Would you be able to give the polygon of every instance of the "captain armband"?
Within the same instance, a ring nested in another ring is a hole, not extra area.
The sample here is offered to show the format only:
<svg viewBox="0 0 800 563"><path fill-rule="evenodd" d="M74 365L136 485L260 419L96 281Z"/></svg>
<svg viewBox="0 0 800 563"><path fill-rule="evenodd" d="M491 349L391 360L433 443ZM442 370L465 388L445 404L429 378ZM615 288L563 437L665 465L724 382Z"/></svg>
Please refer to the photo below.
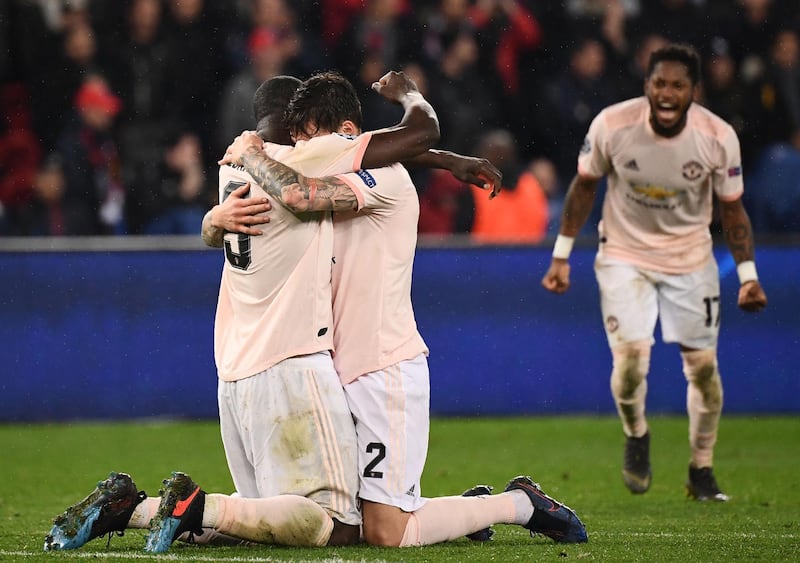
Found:
<svg viewBox="0 0 800 563"><path fill-rule="evenodd" d="M553 248L552 257L565 260L569 258L574 244L575 238L560 234L558 234Z"/></svg>
<svg viewBox="0 0 800 563"><path fill-rule="evenodd" d="M750 260L741 262L737 266L737 272L740 283L742 285L750 281L757 281L758 277L756 267L754 261Z"/></svg>

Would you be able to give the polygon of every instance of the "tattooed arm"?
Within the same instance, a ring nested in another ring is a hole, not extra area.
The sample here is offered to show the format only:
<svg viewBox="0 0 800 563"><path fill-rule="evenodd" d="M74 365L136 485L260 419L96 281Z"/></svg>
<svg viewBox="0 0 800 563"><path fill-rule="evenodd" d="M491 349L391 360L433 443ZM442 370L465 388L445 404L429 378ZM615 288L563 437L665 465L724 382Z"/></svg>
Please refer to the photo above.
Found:
<svg viewBox="0 0 800 563"><path fill-rule="evenodd" d="M595 178L583 177L576 175L571 184L566 196L562 212L559 233L559 239L563 238L574 239L590 216L596 196L599 179ZM555 256L559 244L558 239L550 266L542 280L542 286L555 293L561 294L568 290L570 283L569 277L570 269L568 258L560 258ZM569 247L571 250L571 241Z"/></svg>
<svg viewBox="0 0 800 563"><path fill-rule="evenodd" d="M737 264L746 261L753 261L755 255L752 229L749 218L743 206L741 198L729 202L719 201L720 217L725 241L734 259Z"/></svg>
<svg viewBox="0 0 800 563"><path fill-rule="evenodd" d="M356 209L358 205L356 195L344 181L336 177L308 178L289 167L268 157L260 148L252 146L246 149L241 160L245 169L267 193L294 213L313 211L336 211Z"/></svg>
<svg viewBox="0 0 800 563"><path fill-rule="evenodd" d="M597 178L582 177L576 175L571 184L566 195L562 212L559 233L566 236L572 237L576 237L590 216L594 203L599 182Z"/></svg>
<svg viewBox="0 0 800 563"><path fill-rule="evenodd" d="M749 262L752 266L751 275L755 276L754 259L755 255L753 235L750 221L741 199L731 201L719 201L720 217L725 240L737 266ZM738 306L746 311L758 311L764 308L767 303L766 295L757 278L744 280L741 284L738 299Z"/></svg>

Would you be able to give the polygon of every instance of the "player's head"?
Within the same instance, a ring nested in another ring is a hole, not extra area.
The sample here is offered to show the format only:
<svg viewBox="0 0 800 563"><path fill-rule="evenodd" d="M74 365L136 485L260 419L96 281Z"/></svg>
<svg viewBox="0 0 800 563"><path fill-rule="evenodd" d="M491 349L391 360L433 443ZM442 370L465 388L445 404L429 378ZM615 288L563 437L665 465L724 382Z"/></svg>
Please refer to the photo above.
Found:
<svg viewBox="0 0 800 563"><path fill-rule="evenodd" d="M682 131L686 123L687 113L699 84L701 74L700 58L696 50L691 46L678 44L670 44L653 52L650 57L645 84L645 94L649 100L651 112L650 122L655 132L659 135L667 137L675 136Z"/></svg>
<svg viewBox="0 0 800 563"><path fill-rule="evenodd" d="M299 79L291 76L280 75L267 80L259 86L254 95L253 102L254 116L257 124L256 129L260 136L267 141L280 144L292 144L291 137L285 121L286 111L292 97L302 83Z"/></svg>
<svg viewBox="0 0 800 563"><path fill-rule="evenodd" d="M287 114L287 125L295 140L310 138L320 134L336 132L355 134L360 133L362 124L361 104L354 87L346 78L335 72L324 72L315 75L306 80L297 91L290 104Z"/></svg>

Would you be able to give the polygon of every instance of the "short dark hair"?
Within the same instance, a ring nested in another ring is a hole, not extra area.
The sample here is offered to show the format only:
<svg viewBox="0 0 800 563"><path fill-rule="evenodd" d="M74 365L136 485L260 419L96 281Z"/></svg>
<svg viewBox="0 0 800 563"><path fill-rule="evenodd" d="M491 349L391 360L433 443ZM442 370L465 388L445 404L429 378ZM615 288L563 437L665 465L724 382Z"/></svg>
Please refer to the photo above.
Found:
<svg viewBox="0 0 800 563"><path fill-rule="evenodd" d="M294 93L303 84L301 80L292 76L280 75L265 81L259 86L254 94L253 101L253 106L254 116L257 123L261 122L264 118L277 116L284 117L288 106Z"/></svg>
<svg viewBox="0 0 800 563"><path fill-rule="evenodd" d="M648 78L651 76L657 64L664 61L681 63L686 67L689 77L693 85L699 84L701 76L701 68L700 57L697 51L693 46L686 44L671 44L654 51L650 56L647 73Z"/></svg>
<svg viewBox="0 0 800 563"><path fill-rule="evenodd" d="M362 124L362 116L361 105L356 91L352 84L340 74L336 72L329 71L316 74L306 80L296 92L288 108L286 122L287 127L293 134L302 133L312 136L320 130L334 132L338 130L343 121L348 120L352 121L360 131ZM313 125L316 129L308 130Z"/></svg>

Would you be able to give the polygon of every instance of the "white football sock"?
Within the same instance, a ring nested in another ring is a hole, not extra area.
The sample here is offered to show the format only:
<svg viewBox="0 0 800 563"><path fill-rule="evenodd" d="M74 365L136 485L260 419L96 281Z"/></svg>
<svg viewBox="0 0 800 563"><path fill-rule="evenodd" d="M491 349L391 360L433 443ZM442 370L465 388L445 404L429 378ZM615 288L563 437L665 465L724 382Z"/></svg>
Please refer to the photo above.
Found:
<svg viewBox="0 0 800 563"><path fill-rule="evenodd" d="M147 529L149 528L151 519L155 516L161 501L160 497L148 497L136 506L130 518L127 526L128 528Z"/></svg>
<svg viewBox="0 0 800 563"><path fill-rule="evenodd" d="M423 507L412 513L400 544L401 547L433 544L455 539L499 523L514 523L516 518L516 509L513 495L505 494L467 497L460 496L440 497L429 499ZM530 509L530 502L526 500Z"/></svg>
<svg viewBox="0 0 800 563"><path fill-rule="evenodd" d="M333 520L321 506L307 498L297 495L282 495L265 498L244 498L218 494L206 494L202 526L213 528L224 534L255 542L288 546L322 546L326 544L333 530Z"/></svg>
<svg viewBox="0 0 800 563"><path fill-rule="evenodd" d="M641 437L648 431L645 413L645 406L647 390L647 376L649 369L651 348L649 342L642 341L617 346L612 349L613 365L610 385L618 413L622 422L624 434L629 437Z"/></svg>
<svg viewBox="0 0 800 563"><path fill-rule="evenodd" d="M712 350L696 350L682 352L684 374L688 382L687 391L687 410L689 418L689 438L691 450L691 462L696 468L713 466L713 454L723 402L723 391L716 358L716 351Z"/></svg>

